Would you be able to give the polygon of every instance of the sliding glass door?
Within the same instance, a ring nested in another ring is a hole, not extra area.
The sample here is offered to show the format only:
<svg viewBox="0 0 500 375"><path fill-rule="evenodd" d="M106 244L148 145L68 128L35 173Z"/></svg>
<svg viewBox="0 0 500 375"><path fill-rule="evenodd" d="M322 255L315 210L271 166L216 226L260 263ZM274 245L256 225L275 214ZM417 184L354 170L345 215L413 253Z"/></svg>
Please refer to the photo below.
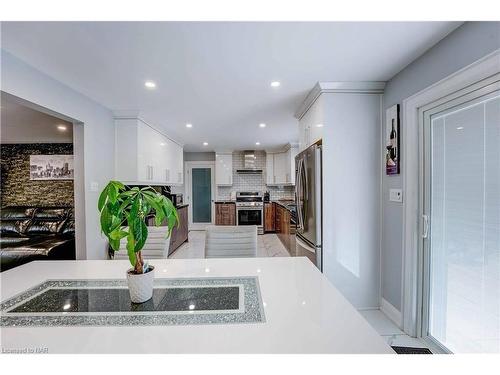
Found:
<svg viewBox="0 0 500 375"><path fill-rule="evenodd" d="M500 87L497 77L482 84L451 100L442 100L421 113L424 125L424 138L423 173L424 189L422 209L423 215L422 268L422 307L421 334L448 351L459 353L490 352L500 353Z"/></svg>

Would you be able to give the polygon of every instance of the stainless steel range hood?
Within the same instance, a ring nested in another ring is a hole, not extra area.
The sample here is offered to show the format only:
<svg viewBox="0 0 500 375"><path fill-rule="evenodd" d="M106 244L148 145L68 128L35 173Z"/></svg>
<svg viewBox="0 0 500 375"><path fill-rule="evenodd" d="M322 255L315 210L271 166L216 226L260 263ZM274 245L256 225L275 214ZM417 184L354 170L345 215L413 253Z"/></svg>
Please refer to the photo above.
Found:
<svg viewBox="0 0 500 375"><path fill-rule="evenodd" d="M256 168L255 164L256 160L255 151L251 150L245 150L243 154L243 163L244 167L243 169L239 169L238 168L237 173L248 174L259 174L263 172L262 169L260 169Z"/></svg>

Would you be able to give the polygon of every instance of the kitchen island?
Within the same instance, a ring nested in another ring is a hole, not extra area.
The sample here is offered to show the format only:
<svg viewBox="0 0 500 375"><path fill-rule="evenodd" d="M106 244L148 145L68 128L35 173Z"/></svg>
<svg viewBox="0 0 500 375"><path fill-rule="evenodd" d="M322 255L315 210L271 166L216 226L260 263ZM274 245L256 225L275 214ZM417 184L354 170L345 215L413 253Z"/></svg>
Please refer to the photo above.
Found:
<svg viewBox="0 0 500 375"><path fill-rule="evenodd" d="M124 288L125 270L130 267L127 261L56 261L32 262L0 274L2 301L1 343L3 352L24 349L44 350L49 353L395 353L353 307L305 257L292 258L204 259L182 259L154 260L156 288L187 286L192 289L202 284L212 292L220 287L228 288L224 298L201 298L199 308L190 303L189 310L180 312L176 306L183 304L182 300L141 308L130 308ZM83 284L97 289L102 284L109 285L105 291L115 293L121 306L115 306L106 299L107 311L116 311L110 314L95 311L103 308L101 302L91 300L99 296L95 289L90 294L86 292L86 303L75 309L73 300L57 302L41 299L45 307L33 302L47 284L54 294L69 284L73 288L81 288ZM59 310L46 310L58 303L62 306ZM99 309L86 312L90 307L98 305ZM169 309L178 311L173 315Z"/></svg>

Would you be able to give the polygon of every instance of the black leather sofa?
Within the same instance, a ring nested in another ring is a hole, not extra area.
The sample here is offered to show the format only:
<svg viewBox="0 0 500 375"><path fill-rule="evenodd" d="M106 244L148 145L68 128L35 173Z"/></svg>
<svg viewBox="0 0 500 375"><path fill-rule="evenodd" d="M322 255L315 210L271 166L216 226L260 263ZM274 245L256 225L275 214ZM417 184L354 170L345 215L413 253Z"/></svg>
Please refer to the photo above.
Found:
<svg viewBox="0 0 500 375"><path fill-rule="evenodd" d="M1 259L0 272L36 260L75 260L75 245L74 212L72 208L66 207L17 207L5 207L0 210L0 227L1 231L0 244L0 255Z"/></svg>

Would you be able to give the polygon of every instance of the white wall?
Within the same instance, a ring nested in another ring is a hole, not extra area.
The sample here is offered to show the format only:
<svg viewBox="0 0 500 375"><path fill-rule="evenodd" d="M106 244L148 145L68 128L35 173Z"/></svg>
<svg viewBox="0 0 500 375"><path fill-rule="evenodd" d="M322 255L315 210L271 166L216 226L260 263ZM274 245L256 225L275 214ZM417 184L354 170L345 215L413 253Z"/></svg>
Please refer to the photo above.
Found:
<svg viewBox="0 0 500 375"><path fill-rule="evenodd" d="M97 202L99 191L90 191L91 182L97 182L100 190L114 175L114 129L112 113L106 108L39 71L10 54L2 50L1 55L1 90L76 120L83 122L84 134L84 165L85 193L86 259L106 259L106 241L100 234L97 206Z"/></svg>
<svg viewBox="0 0 500 375"><path fill-rule="evenodd" d="M356 308L378 308L380 296L380 176L382 163L380 144L380 118L381 94L333 93L322 93L300 120L301 124L323 123L323 271L326 276Z"/></svg>
<svg viewBox="0 0 500 375"><path fill-rule="evenodd" d="M466 22L405 68L394 77L390 79L386 86L384 96L384 108L386 109L397 103L402 104L403 100L435 83L492 52L500 48L500 22ZM397 310L401 310L402 302L403 228L403 204L389 201L389 190L393 188L403 189L403 169L401 175L395 176L387 176L383 173L382 252L382 297ZM405 124L402 122L401 137L405 131ZM382 135L386 129L381 127ZM403 190L403 203L405 200L405 194ZM400 146L404 150L405 144Z"/></svg>

